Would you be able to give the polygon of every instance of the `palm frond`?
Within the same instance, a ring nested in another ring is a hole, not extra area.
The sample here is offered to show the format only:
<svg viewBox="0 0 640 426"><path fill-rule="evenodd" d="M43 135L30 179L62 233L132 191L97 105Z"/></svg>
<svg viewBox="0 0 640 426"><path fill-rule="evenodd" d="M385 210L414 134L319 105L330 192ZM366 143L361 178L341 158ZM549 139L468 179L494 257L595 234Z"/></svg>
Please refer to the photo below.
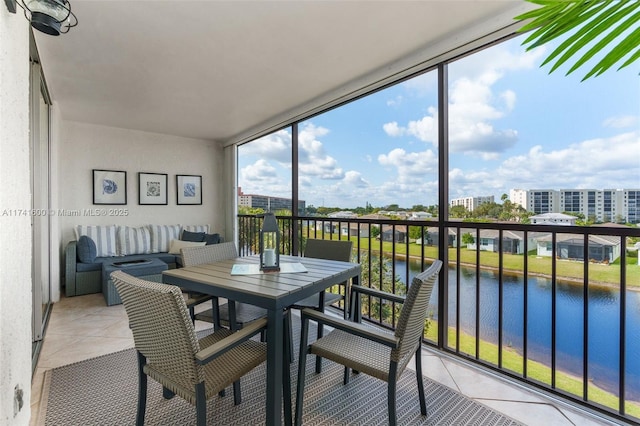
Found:
<svg viewBox="0 0 640 426"><path fill-rule="evenodd" d="M550 68L550 74L571 59L575 59L575 63L567 70L567 75L582 67L598 54L604 54L603 58L584 75L583 81L592 76L600 75L618 63L624 61L617 69L621 69L640 59L640 1L634 0L527 0L526 1L541 6L514 18L524 23L519 32L532 32L522 43L530 50L563 36L569 36L543 61L542 66L555 61Z"/></svg>

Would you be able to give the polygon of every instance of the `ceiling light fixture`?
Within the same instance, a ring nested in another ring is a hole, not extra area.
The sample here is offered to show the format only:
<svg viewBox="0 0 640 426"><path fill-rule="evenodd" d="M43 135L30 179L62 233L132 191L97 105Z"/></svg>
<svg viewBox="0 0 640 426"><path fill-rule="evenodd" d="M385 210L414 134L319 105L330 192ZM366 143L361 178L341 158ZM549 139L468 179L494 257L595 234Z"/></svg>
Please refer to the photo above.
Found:
<svg viewBox="0 0 640 426"><path fill-rule="evenodd" d="M75 15L71 10L71 3L67 0L17 0L17 5L24 9L25 16L31 23L32 27L44 33L55 36L66 33L73 27L77 25L78 21ZM15 13L15 9L16 0L4 0L10 12Z"/></svg>

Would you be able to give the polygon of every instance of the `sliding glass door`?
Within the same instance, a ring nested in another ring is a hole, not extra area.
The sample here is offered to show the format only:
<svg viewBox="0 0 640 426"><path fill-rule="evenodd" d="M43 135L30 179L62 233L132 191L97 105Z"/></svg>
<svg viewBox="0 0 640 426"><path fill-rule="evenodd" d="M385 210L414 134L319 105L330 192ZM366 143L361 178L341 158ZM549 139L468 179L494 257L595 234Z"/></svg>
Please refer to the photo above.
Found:
<svg viewBox="0 0 640 426"><path fill-rule="evenodd" d="M34 366L37 359L40 343L43 339L44 329L51 304L50 221L50 135L49 109L50 101L39 64L36 60L31 67L31 104L30 108L31 122L30 154L31 162L31 185L32 201L31 205L32 243L32 279L33 313L32 323L33 327L33 358Z"/></svg>

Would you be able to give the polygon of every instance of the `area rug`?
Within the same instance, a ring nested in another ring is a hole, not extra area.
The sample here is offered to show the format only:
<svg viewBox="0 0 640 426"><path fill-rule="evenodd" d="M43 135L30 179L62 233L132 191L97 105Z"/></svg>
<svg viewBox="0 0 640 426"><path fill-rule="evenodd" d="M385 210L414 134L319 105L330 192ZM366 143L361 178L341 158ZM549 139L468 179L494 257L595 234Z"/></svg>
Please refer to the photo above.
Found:
<svg viewBox="0 0 640 426"><path fill-rule="evenodd" d="M53 369L46 372L38 424L51 426L66 425L135 425L137 394L137 363L135 349L129 349ZM321 374L315 374L315 356L308 356L303 425L365 425L388 424L386 391L386 383L363 374L354 375L347 387L342 384L343 368L326 360ZM421 417L414 371L406 370L397 386L397 403L398 425L520 425L522 424L488 407L425 377L428 417ZM207 423L214 425L264 425L265 401L265 365L263 364L241 379L242 403L234 407L232 388L227 389L225 397L214 397L207 405ZM168 400L163 399L161 386L149 379L145 425L195 425L195 408L178 397ZM295 382L297 374L297 362L291 365L293 400L295 404Z"/></svg>

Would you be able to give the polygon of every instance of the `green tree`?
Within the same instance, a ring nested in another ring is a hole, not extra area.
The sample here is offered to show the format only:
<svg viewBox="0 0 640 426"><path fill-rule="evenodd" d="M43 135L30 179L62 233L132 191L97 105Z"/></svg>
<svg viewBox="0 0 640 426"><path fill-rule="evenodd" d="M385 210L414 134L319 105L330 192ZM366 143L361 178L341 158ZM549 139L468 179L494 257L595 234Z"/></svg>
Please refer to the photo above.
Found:
<svg viewBox="0 0 640 426"><path fill-rule="evenodd" d="M371 226L370 233L370 237L373 238L377 238L380 234L380 228L377 226Z"/></svg>
<svg viewBox="0 0 640 426"><path fill-rule="evenodd" d="M462 235L462 243L465 245L473 244L475 241L475 240L474 236L470 233L466 233Z"/></svg>
<svg viewBox="0 0 640 426"><path fill-rule="evenodd" d="M640 2L624 0L566 0L560 1L538 0L526 0L541 6L514 18L527 23L518 31L523 32L533 31L522 43L528 45L527 50L535 48L563 36L564 40L543 62L541 67L555 60L549 72L552 72L572 58L580 55L566 73L567 75L586 64L600 53L602 57L583 78L583 81L593 76L597 76L624 60L617 70L622 69L640 58L639 42L640 38L640 12Z"/></svg>
<svg viewBox="0 0 640 426"><path fill-rule="evenodd" d="M318 207L317 210L318 215L323 216L327 216L328 214L336 212L341 210L340 208L334 207L326 207L322 206L324 207Z"/></svg>
<svg viewBox="0 0 640 426"><path fill-rule="evenodd" d="M467 208L461 205L455 205L457 206L452 206L449 210L449 215L453 218L464 218L469 217L470 213Z"/></svg>
<svg viewBox="0 0 640 426"><path fill-rule="evenodd" d="M499 218L502 213L502 205L498 204L494 202L486 202L488 203L483 203L476 207L473 211L470 216L474 218L491 218L495 219Z"/></svg>
<svg viewBox="0 0 640 426"><path fill-rule="evenodd" d="M288 254L292 253L292 240L291 236L293 231L292 226L293 220L282 220L278 219L278 225L280 232L281 236L280 245L280 254ZM280 209L275 212L276 218L284 217L289 218L292 216L292 212L287 209ZM300 236L301 229L299 230L298 238Z"/></svg>
<svg viewBox="0 0 640 426"><path fill-rule="evenodd" d="M243 215L254 215L265 214L264 209L260 208L256 208L245 206L239 206L238 209L238 214Z"/></svg>
<svg viewBox="0 0 640 426"><path fill-rule="evenodd" d="M391 260L384 256L373 255L371 258L371 271L367 268L363 268L361 279L362 285L398 295L406 295L406 287L399 276L392 276ZM380 299L366 296L362 296L362 315L376 320L380 320L384 323L395 326L393 323L393 316L395 311L395 319L397 320L401 309L401 305L388 302L381 303ZM360 262L366 265L369 261L369 256L367 252L361 254Z"/></svg>
<svg viewBox="0 0 640 426"><path fill-rule="evenodd" d="M423 238L422 231L422 227L418 226L409 226L408 229L408 235L410 239L417 240ZM425 238L426 238L428 233L427 233L425 228L424 237Z"/></svg>

